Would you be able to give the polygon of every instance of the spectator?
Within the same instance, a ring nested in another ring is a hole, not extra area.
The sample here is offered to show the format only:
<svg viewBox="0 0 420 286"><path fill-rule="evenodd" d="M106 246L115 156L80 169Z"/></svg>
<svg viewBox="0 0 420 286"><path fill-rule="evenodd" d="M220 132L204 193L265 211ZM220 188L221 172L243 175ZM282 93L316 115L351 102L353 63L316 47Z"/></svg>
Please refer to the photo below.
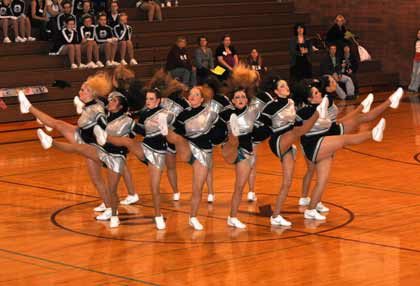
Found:
<svg viewBox="0 0 420 286"><path fill-rule="evenodd" d="M136 3L136 7L139 8L139 6L142 10L147 11L148 17L148 21L151 22L155 19L158 21L162 21L162 16L161 7L159 3L155 0L141 0Z"/></svg>
<svg viewBox="0 0 420 286"><path fill-rule="evenodd" d="M258 49L252 49L246 60L246 65L251 69L256 71L260 74L261 78L268 69L264 64L262 57L257 50Z"/></svg>
<svg viewBox="0 0 420 286"><path fill-rule="evenodd" d="M345 84L346 92L338 85L336 92L340 99L353 99L355 94L355 90L354 85L352 79L348 76L341 73L341 59L337 55L337 48L334 44L330 45L328 50L328 54L321 62L320 68L321 70L321 75L330 75L339 83Z"/></svg>
<svg viewBox="0 0 420 286"><path fill-rule="evenodd" d="M115 57L117 49L117 45L118 39L114 37L112 29L110 26L106 25L107 21L107 17L105 13L100 13L97 20L98 24L95 28L95 39L99 46L100 51L105 54L106 64L107 67L115 66L119 64L119 63L115 61Z"/></svg>
<svg viewBox="0 0 420 286"><path fill-rule="evenodd" d="M95 40L94 33L95 35L95 27L93 24L93 18L90 14L86 14L83 18L83 22L80 27L79 32L81 39L81 48L82 54L86 54L87 62L87 68L100 68L104 67L103 63L100 61L99 54L99 49L98 45Z"/></svg>
<svg viewBox="0 0 420 286"><path fill-rule="evenodd" d="M29 41L33 41L37 40L35 38L31 36L31 24L30 20L26 15L26 4L24 0L13 0L11 4L11 8L13 16L17 18L19 29L18 27L20 38L24 39L23 40L23 42Z"/></svg>
<svg viewBox="0 0 420 286"><path fill-rule="evenodd" d="M13 16L13 14L11 6L11 0L2 0L0 3L0 18L2 26L4 38L2 43L11 43L11 41L9 37L8 36L8 32L9 26L12 26L15 36L15 42L24 42L24 40L19 36L18 29L18 25L17 18Z"/></svg>
<svg viewBox="0 0 420 286"><path fill-rule="evenodd" d="M210 70L214 68L214 61L212 51L208 46L208 39L204 36L199 36L198 41L199 47L195 50L194 57L194 66L196 67L197 83L201 84L205 83L210 73Z"/></svg>
<svg viewBox="0 0 420 286"><path fill-rule="evenodd" d="M133 44L131 40L132 32L132 27L127 24L128 18L127 13L119 13L119 24L114 27L114 34L118 39L118 48L120 53L121 61L120 63L123 65L127 65L125 58L126 53L128 53L129 61L130 65L137 65L138 63L134 57L134 51Z"/></svg>
<svg viewBox="0 0 420 286"><path fill-rule="evenodd" d="M48 22L47 33L53 36L53 38L56 33L58 34L57 20L57 16L60 14L61 10L61 5L59 1L60 0L47 0L46 4L47 14L49 20Z"/></svg>
<svg viewBox="0 0 420 286"><path fill-rule="evenodd" d="M350 77L352 80L355 87L355 94L357 97L358 93L358 83L356 73L358 69L359 65L359 62L357 58L353 52L351 52L351 49L349 44L345 44L344 46L342 62L341 67L341 73Z"/></svg>
<svg viewBox="0 0 420 286"><path fill-rule="evenodd" d="M112 1L110 5L110 10L108 14L108 25L112 28L119 24L119 6L118 1Z"/></svg>
<svg viewBox="0 0 420 286"><path fill-rule="evenodd" d="M83 19L88 15L90 15L91 16L92 24L94 24L95 14L95 12L92 7L92 2L89 0L84 0L82 3L82 9L78 11L76 15L77 19L77 25L79 26L83 25Z"/></svg>
<svg viewBox="0 0 420 286"><path fill-rule="evenodd" d="M415 55L413 61L413 67L411 79L409 87L408 86L409 91L415 92L419 92L418 91L420 84L420 28L417 32L417 38L415 44Z"/></svg>
<svg viewBox="0 0 420 286"><path fill-rule="evenodd" d="M293 82L297 82L305 79L312 78L312 66L311 61L312 49L312 45L311 41L305 38L306 34L306 28L303 24L299 23L294 26L294 37L290 40L289 47L289 53L291 58L290 63L290 78Z"/></svg>
<svg viewBox="0 0 420 286"><path fill-rule="evenodd" d="M221 77L222 80L226 80L230 75L231 72L236 65L238 65L239 61L238 55L236 50L233 45L232 47L231 40L231 39L230 35L225 34L222 38L222 42L221 43L216 50L216 55L217 63L226 70L224 74Z"/></svg>
<svg viewBox="0 0 420 286"><path fill-rule="evenodd" d="M47 34L48 27L48 23L49 19L47 15L47 13L46 0L32 0L31 9L31 14L32 24L34 27L38 27L40 32L40 39L44 41L48 39L48 32Z"/></svg>
<svg viewBox="0 0 420 286"><path fill-rule="evenodd" d="M333 44L337 47L339 56L340 55L342 55L343 51L344 44L347 43L345 36L347 30L345 26L346 21L343 15L340 14L336 16L334 25L331 27L327 33L326 38L326 42L329 47L332 43Z"/></svg>
<svg viewBox="0 0 420 286"><path fill-rule="evenodd" d="M192 64L186 48L187 42L185 37L178 37L175 45L171 49L167 57L166 69L172 76L180 81L186 85L191 87L196 85L196 71Z"/></svg>
<svg viewBox="0 0 420 286"><path fill-rule="evenodd" d="M81 63L81 52L80 45L81 39L79 33L77 32L75 23L76 23L75 19L69 16L65 21L65 27L61 31L61 36L60 40L57 44L58 50L55 51L55 55L67 55L70 63L71 69L83 68L87 67Z"/></svg>

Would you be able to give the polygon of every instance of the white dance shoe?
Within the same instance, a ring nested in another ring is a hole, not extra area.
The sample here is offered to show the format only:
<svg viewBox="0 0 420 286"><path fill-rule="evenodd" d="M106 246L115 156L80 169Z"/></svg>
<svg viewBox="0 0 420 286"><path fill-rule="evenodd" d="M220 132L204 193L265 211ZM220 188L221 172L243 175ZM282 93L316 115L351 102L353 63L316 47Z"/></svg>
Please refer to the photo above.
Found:
<svg viewBox="0 0 420 286"><path fill-rule="evenodd" d="M53 140L52 137L47 134L41 129L39 129L41 128L37 129L37 135L40 141L43 148L43 149L47 150L47 149L51 148Z"/></svg>
<svg viewBox="0 0 420 286"><path fill-rule="evenodd" d="M21 89L18 93L18 99L20 103L20 110L22 114L26 114L29 113L29 109L31 106L31 104L27 98L22 90Z"/></svg>
<svg viewBox="0 0 420 286"><path fill-rule="evenodd" d="M326 220L326 217L318 213L319 212L315 209L310 210L306 209L304 213L304 217L305 219L318 220Z"/></svg>
<svg viewBox="0 0 420 286"><path fill-rule="evenodd" d="M307 206L309 205L311 200L310 197L301 197L298 202L298 205L301 206Z"/></svg>
<svg viewBox="0 0 420 286"><path fill-rule="evenodd" d="M110 228L116 228L120 225L120 221L118 216L111 216L110 219L110 225L109 223Z"/></svg>
<svg viewBox="0 0 420 286"><path fill-rule="evenodd" d="M374 95L371 93L369 93L367 97L361 102L361 104L363 107L362 113L368 113L370 110L372 104L374 100Z"/></svg>
<svg viewBox="0 0 420 286"><path fill-rule="evenodd" d="M160 230L164 230L166 228L166 224L163 216L162 215L158 217L156 217L154 218L156 226L157 229Z"/></svg>
<svg viewBox="0 0 420 286"><path fill-rule="evenodd" d="M107 209L104 202L101 203L101 204L93 209L95 212L103 212Z"/></svg>
<svg viewBox="0 0 420 286"><path fill-rule="evenodd" d="M181 193L179 192L175 193L173 195L173 201L179 201L180 199Z"/></svg>
<svg viewBox="0 0 420 286"><path fill-rule="evenodd" d="M112 209L110 208L106 208L104 212L101 214L97 216L96 215L96 220L102 221L106 221L111 219L112 215Z"/></svg>
<svg viewBox="0 0 420 286"><path fill-rule="evenodd" d="M316 210L321 213L325 213L330 211L331 210L327 207L321 202L319 202L316 206Z"/></svg>
<svg viewBox="0 0 420 286"><path fill-rule="evenodd" d="M248 202L253 202L257 201L257 198L255 192L248 192L247 197Z"/></svg>
<svg viewBox="0 0 420 286"><path fill-rule="evenodd" d="M292 225L293 224L289 221L285 219L280 215L279 215L274 218L275 217L270 217L270 221L271 225L279 226L283 226L287 227Z"/></svg>
<svg viewBox="0 0 420 286"><path fill-rule="evenodd" d="M135 203L140 200L139 199L139 198L138 194L134 194L136 195L128 195L124 200L120 201L120 204L123 205L130 205Z"/></svg>
<svg viewBox="0 0 420 286"><path fill-rule="evenodd" d="M390 107L394 109L398 108L400 101L404 93L404 91L400 86L389 98L389 99L391 102L391 103Z"/></svg>
<svg viewBox="0 0 420 286"><path fill-rule="evenodd" d="M228 216L227 220L227 224L230 226L241 229L245 229L246 227L247 226L238 219L239 218L233 217Z"/></svg>
<svg viewBox="0 0 420 286"><path fill-rule="evenodd" d="M213 194L208 194L207 201L209 203L213 203L215 199L215 195Z"/></svg>
<svg viewBox="0 0 420 286"><path fill-rule="evenodd" d="M385 129L386 125L386 122L384 118L382 118L379 122L372 130L372 138L374 141L381 142L383 139L383 133Z"/></svg>
<svg viewBox="0 0 420 286"><path fill-rule="evenodd" d="M194 229L195 230L200 231L204 229L202 225L196 217L190 217L189 220L189 225L193 227Z"/></svg>

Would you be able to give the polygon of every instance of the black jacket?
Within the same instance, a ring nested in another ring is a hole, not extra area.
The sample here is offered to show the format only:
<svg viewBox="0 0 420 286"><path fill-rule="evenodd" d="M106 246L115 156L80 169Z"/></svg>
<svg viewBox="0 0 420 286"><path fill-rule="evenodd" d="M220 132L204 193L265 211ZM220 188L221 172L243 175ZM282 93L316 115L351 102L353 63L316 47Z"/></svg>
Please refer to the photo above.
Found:
<svg viewBox="0 0 420 286"><path fill-rule="evenodd" d="M329 54L328 54L321 60L320 67L320 74L322 75L326 75L326 74L330 75L334 73L340 74L341 72L341 65L342 61L340 57L336 55L336 64L334 67L333 62Z"/></svg>

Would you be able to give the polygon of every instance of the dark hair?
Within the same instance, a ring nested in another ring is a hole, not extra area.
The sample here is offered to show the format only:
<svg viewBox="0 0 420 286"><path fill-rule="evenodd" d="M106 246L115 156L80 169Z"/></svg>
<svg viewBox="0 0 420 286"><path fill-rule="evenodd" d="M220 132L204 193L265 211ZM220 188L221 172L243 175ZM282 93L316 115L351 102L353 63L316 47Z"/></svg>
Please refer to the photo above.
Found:
<svg viewBox="0 0 420 286"><path fill-rule="evenodd" d="M247 58L247 64L249 65L251 64L253 60L251 54L254 49L258 54L257 59L256 58L258 65L262 66L263 62L262 57L256 48L253 48Z"/></svg>
<svg viewBox="0 0 420 286"><path fill-rule="evenodd" d="M178 43L180 41L187 41L186 37L184 36L178 36L176 39L176 43Z"/></svg>
<svg viewBox="0 0 420 286"><path fill-rule="evenodd" d="M206 85L207 83L208 87L212 89L214 94L215 95L220 93L222 85L220 81L216 76L212 75L210 75L207 80Z"/></svg>
<svg viewBox="0 0 420 286"><path fill-rule="evenodd" d="M202 35L198 37L197 40L198 45L200 45L201 38L202 40L203 38L207 41L208 41L207 37L203 35Z"/></svg>
<svg viewBox="0 0 420 286"><path fill-rule="evenodd" d="M334 46L335 47L337 48L337 45L334 43L332 43L328 45L328 49L329 49Z"/></svg>
<svg viewBox="0 0 420 286"><path fill-rule="evenodd" d="M282 78L278 75L274 73L268 73L264 78L261 84L261 89L266 92L272 93L273 91L277 89L277 85L280 80L282 80Z"/></svg>
<svg viewBox="0 0 420 286"><path fill-rule="evenodd" d="M312 80L303 80L295 84L294 88L293 89L292 98L295 103L296 107L301 107L307 104L309 104L309 100L308 99L311 95L311 88L313 87L317 87L318 89L319 82L318 80L314 80L310 79Z"/></svg>
<svg viewBox="0 0 420 286"><path fill-rule="evenodd" d="M299 26L300 27L304 29L303 35L306 35L306 26L302 23L296 23L294 26L294 35L297 36L298 34L297 29L298 31Z"/></svg>
<svg viewBox="0 0 420 286"><path fill-rule="evenodd" d="M71 6L72 6L72 2L67 0L66 0L62 2L61 5L64 9L64 5L69 4Z"/></svg>
<svg viewBox="0 0 420 286"><path fill-rule="evenodd" d="M113 96L116 98L118 98L119 105L123 106L122 107L121 111L125 113L126 112L127 112L129 107L128 100L125 94L119 91L112 91L108 96L108 97Z"/></svg>
<svg viewBox="0 0 420 286"><path fill-rule="evenodd" d="M76 22L75 18L70 16L71 17L67 17L65 20L66 25L67 24L71 21Z"/></svg>
<svg viewBox="0 0 420 286"><path fill-rule="evenodd" d="M85 20L91 18L89 19L93 20L93 16L90 14L84 14L82 17L82 22L83 24Z"/></svg>
<svg viewBox="0 0 420 286"><path fill-rule="evenodd" d="M146 88L145 87L144 92L145 97L147 93L154 93L156 96L156 98L162 98L162 94L160 89L156 87L152 88Z"/></svg>
<svg viewBox="0 0 420 286"><path fill-rule="evenodd" d="M102 17L106 17L107 19L107 14L103 12L100 12L97 16L97 20L98 20Z"/></svg>
<svg viewBox="0 0 420 286"><path fill-rule="evenodd" d="M231 38L230 34L224 34L221 39L221 43L222 42L227 38L229 38L227 37Z"/></svg>
<svg viewBox="0 0 420 286"><path fill-rule="evenodd" d="M111 1L110 3L110 7L112 4L117 4L119 7L119 2L114 0L115 1Z"/></svg>

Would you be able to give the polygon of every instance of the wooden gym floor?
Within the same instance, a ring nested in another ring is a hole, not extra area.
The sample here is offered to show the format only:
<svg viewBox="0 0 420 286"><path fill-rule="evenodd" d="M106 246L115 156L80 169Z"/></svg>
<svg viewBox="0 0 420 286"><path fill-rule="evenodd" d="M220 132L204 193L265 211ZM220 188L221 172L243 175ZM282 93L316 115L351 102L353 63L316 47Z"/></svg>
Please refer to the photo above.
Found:
<svg viewBox="0 0 420 286"><path fill-rule="evenodd" d="M92 209L99 201L87 175L83 158L54 151L43 151L37 141L0 145L0 207L0 285L271 285L417 285L420 277L420 178L419 174L420 160L420 97L412 94L406 96L399 109L386 112L387 126L383 143L368 142L342 150L337 153L330 181L323 200L331 210L325 223L305 221L297 203L305 167L300 149L291 193L286 203L284 215L294 223L291 229L270 227L268 217L258 216L258 206L274 202L282 179L280 162L271 154L266 142L258 148L258 168L256 190L259 202L249 203L244 200L240 208L240 219L247 223L248 230L234 230L226 225L233 179L233 168L223 162L219 148L215 151L215 172L216 202L211 205L206 203L204 194L199 217L205 227L204 232L195 232L187 225L191 184L191 168L183 163L178 164L179 185L182 192L181 202L171 202L171 192L165 175L162 180L163 211L168 227L166 231L156 231L152 219L153 215L146 168L130 156L129 162L141 200L139 204L120 208L121 227L110 230L108 224L95 221ZM344 112L355 107L351 102L342 102ZM381 102L385 94L375 98ZM126 195L121 185L120 195Z"/></svg>

